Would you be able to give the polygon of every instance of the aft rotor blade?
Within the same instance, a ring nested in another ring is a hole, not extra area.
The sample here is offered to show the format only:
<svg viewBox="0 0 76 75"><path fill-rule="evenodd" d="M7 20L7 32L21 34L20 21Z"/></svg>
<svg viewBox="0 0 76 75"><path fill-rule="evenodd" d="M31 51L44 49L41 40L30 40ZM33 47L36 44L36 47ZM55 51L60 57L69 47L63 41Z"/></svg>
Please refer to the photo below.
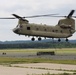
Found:
<svg viewBox="0 0 76 75"><path fill-rule="evenodd" d="M76 16L71 16L75 18L76 18Z"/></svg>
<svg viewBox="0 0 76 75"><path fill-rule="evenodd" d="M75 11L76 10L71 10L71 11L67 17L67 18L71 18Z"/></svg>
<svg viewBox="0 0 76 75"><path fill-rule="evenodd" d="M67 18L67 16L50 16L53 17L63 17ZM76 18L76 16L72 16L72 18Z"/></svg>
<svg viewBox="0 0 76 75"><path fill-rule="evenodd" d="M74 14L75 10L71 10L71 12L67 15L69 16L50 16L53 17L60 17L71 18L71 17L76 18L76 16L71 16Z"/></svg>

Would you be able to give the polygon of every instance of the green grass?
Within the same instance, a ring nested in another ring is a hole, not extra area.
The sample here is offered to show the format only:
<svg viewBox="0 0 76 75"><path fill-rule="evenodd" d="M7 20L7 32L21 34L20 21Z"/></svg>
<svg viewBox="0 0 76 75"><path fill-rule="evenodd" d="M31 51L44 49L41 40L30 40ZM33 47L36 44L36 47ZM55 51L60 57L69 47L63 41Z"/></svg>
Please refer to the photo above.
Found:
<svg viewBox="0 0 76 75"><path fill-rule="evenodd" d="M45 74L41 74L44 75L76 75L74 74L65 73L61 74L52 74L49 73Z"/></svg>
<svg viewBox="0 0 76 75"><path fill-rule="evenodd" d="M52 63L65 64L72 64L76 65L76 60L54 60L50 59L38 58L14 58L10 57L12 58L6 57L0 57L0 64L5 63L6 64L7 63L11 64L18 63Z"/></svg>
<svg viewBox="0 0 76 75"><path fill-rule="evenodd" d="M55 51L55 53L60 54L66 53L64 54L68 53L66 54L76 54L76 48L63 48L61 49L0 49L0 52L21 52L25 53L23 52L28 53L36 53L40 51L43 51L41 52L45 51L46 52L51 51Z"/></svg>
<svg viewBox="0 0 76 75"><path fill-rule="evenodd" d="M51 59L37 58L21 58L7 57L0 57L0 64L5 63L52 63L65 64L72 64L76 65L76 60L55 60ZM56 54L65 54L63 53L67 54L65 53L70 54L76 54L76 49L74 48L68 48L64 49L10 49L6 50L8 49L0 50L0 53L5 52L6 53L10 52L10 53L14 52L12 53L36 53L40 51L55 51Z"/></svg>

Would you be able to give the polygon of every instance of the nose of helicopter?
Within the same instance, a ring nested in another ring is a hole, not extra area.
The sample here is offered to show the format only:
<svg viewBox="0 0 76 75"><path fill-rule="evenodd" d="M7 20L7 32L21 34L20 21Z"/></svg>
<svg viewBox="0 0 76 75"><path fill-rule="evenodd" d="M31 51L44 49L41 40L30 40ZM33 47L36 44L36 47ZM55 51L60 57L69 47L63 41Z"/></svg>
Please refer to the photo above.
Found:
<svg viewBox="0 0 76 75"><path fill-rule="evenodd" d="M19 30L18 28L14 28L13 31L14 33L18 34Z"/></svg>

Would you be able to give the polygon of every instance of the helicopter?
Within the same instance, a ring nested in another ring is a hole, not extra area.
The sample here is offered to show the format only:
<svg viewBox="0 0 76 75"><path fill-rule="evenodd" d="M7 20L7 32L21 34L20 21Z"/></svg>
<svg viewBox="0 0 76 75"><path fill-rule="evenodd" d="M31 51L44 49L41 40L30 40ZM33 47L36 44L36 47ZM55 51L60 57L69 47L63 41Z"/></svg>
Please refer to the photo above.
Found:
<svg viewBox="0 0 76 75"><path fill-rule="evenodd" d="M76 16L73 16L73 15L75 11L76 10L71 10L69 14L66 16L53 16L57 14L53 14L41 15L30 16L22 17L20 16L15 14L11 14L15 17L5 18L0 18L1 19L16 19L16 17L19 21L18 20L18 24L13 30L13 32L20 35L32 36L31 40L34 41L35 41L35 37L34 39L35 36L38 37L39 42L40 41L43 39L40 37L44 37L45 39L48 38L53 38L51 39L57 38L59 43L61 40L61 38L65 38L66 42L67 41L69 40L67 39L73 35L74 32L75 34L75 20L72 18L76 18ZM44 25L40 24L30 23L29 22L26 18L42 17L47 17L45 16L56 17L66 17L63 19L61 19L57 22L59 23L54 26Z"/></svg>

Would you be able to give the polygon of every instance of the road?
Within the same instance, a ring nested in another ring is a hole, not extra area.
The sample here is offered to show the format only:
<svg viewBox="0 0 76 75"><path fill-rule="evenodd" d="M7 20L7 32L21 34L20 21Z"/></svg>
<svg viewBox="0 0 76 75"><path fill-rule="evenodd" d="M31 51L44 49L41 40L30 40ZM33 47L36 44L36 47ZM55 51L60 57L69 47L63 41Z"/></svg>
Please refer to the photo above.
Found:
<svg viewBox="0 0 76 75"><path fill-rule="evenodd" d="M3 75L28 75L26 74L33 75L31 74L36 75L49 73L52 74L65 73L74 73L69 71L64 71L65 70L76 70L76 65L72 65L58 64L44 63L33 63L31 64L11 64L11 67L7 66L0 65L0 74ZM62 71L58 71L61 70L62 70Z"/></svg>

